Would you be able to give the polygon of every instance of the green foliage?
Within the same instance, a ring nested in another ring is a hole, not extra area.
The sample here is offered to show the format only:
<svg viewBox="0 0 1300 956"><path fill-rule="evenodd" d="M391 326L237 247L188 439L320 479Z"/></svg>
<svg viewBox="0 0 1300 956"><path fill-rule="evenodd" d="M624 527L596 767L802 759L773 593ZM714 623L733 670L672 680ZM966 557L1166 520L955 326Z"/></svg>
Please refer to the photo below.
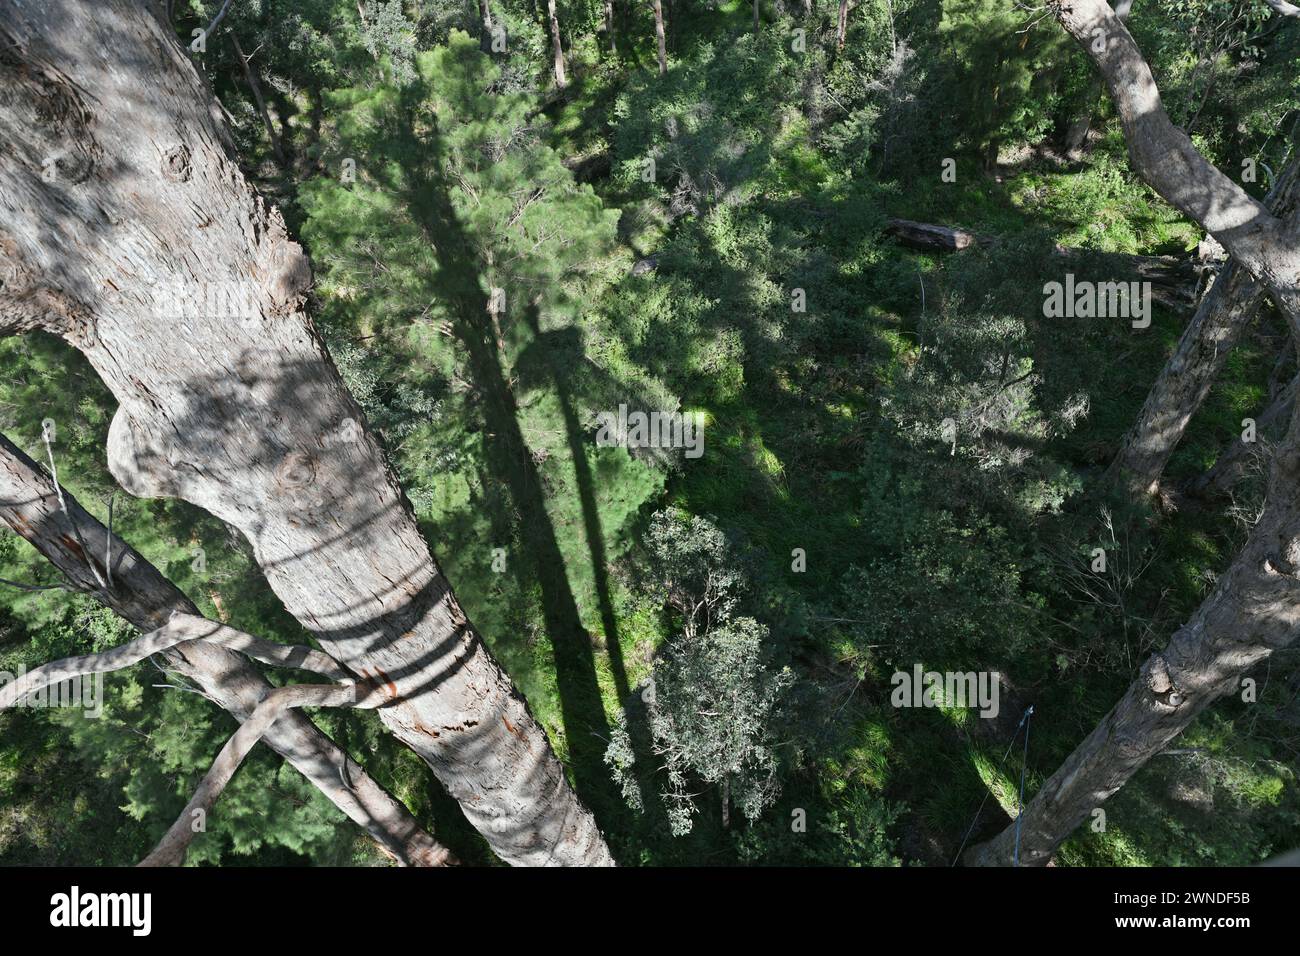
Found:
<svg viewBox="0 0 1300 956"><path fill-rule="evenodd" d="M696 781L719 789L724 826L733 803L749 820L756 820L779 796L776 732L794 675L788 667L776 670L768 663L770 630L751 617L733 616L742 579L723 534L706 519L672 511L654 514L647 540L652 575L649 593L680 613L682 633L666 642L643 694L655 755L663 761L665 780L662 793L671 832L677 837L690 832L698 809ZM636 753L624 718L616 724L605 758L635 809L644 807L640 786L632 776Z"/></svg>
<svg viewBox="0 0 1300 956"><path fill-rule="evenodd" d="M1185 621L1238 548L1263 483L1246 481L1233 508L1162 514L1097 497L1098 480L1187 320L1160 308L1142 335L1123 324L1044 317L1041 288L1063 274L1056 243L1091 250L1070 269L1113 280L1111 253L1184 255L1202 236L1133 174L1120 128L1091 64L1048 16L999 0L868 0L852 7L845 49L835 50L835 4L805 16L765 3L758 37L747 4L671 5L668 76L658 77L649 4L617 5L618 55L609 53L600 4L559 4L571 86L552 90L549 34L535 4L493 2L508 49L484 53L478 5L467 0L250 0L236 5L196 60L232 117L240 156L310 251L317 281L312 311L347 386L382 439L431 546L476 624L522 687L622 862L892 865L900 861L947 864L986 794L1009 806L1020 764L1001 762L1010 728L961 713L888 708L889 671L913 665L1001 671L1011 695L1036 702L1028 786L1038 786L1123 691L1139 658ZM146 664L110 678L104 718L29 710L0 714L0 861L134 863L172 820L233 724L207 702ZM1183 736L1190 755L1157 759L1113 800L1107 832L1080 831L1058 858L1067 865L1252 863L1299 841L1290 685L1275 676L1252 706L1225 701ZM1232 177L1254 158L1261 173L1246 189L1260 197L1293 149L1300 106L1300 36L1258 3L1198 1L1136 8L1128 24L1151 63L1171 117ZM41 421L54 419L59 476L101 518L114 485L102 457L114 404L83 359L53 337L0 339L0 428L42 461ZM191 853L193 863L374 862L374 851L298 776L261 748L236 777ZM260 576L246 543L184 503L118 498L119 531L209 612L269 639L305 640ZM84 597L7 590L0 611L0 668L11 669L129 641L132 631ZM330 711L314 718L469 861L487 858L427 768L368 715ZM1239 345L1167 471L1173 481L1198 475L1264 400L1280 341L1270 316ZM620 405L703 416L704 459L595 446L596 416ZM916 255L884 234L892 215L965 227L993 240L956 254ZM0 578L49 583L54 574L28 546L0 537ZM281 163L226 29L249 55L285 158ZM215 16L218 0L189 0L174 11L180 39ZM1078 159L1059 155L1063 134L1082 119L1092 128ZM1114 551L1106 577L1081 575L1099 542ZM945 158L957 160L956 182L938 178ZM724 828L723 805L747 818Z"/></svg>
<svg viewBox="0 0 1300 956"><path fill-rule="evenodd" d="M980 149L995 148L1002 140L1036 143L1050 127L1054 109L1058 75L1073 53L1066 36L1038 12L998 0L944 0L939 33L959 69L949 90L965 113L964 127L972 145Z"/></svg>
<svg viewBox="0 0 1300 956"><path fill-rule="evenodd" d="M651 730L666 767L668 817L674 835L689 832L696 808L691 781L697 777L706 784L719 786L724 807L731 800L749 820L757 819L778 794L776 736L782 697L794 678L788 669L775 673L764 667L762 656L768 630L751 618L737 618L694 639L677 641L667 649L662 667L655 667L654 702L649 706Z"/></svg>
<svg viewBox="0 0 1300 956"><path fill-rule="evenodd" d="M326 338L349 387L389 445L403 483L460 596L564 750L566 733L553 645L542 639L563 605L566 622L609 643L625 639L613 626L617 587L609 583L607 565L627 551L627 530L643 503L658 493L665 476L652 460L632 459L624 449L595 447L591 440L597 413L629 401L642 407L670 408L677 403L662 385L621 359L592 305L626 261L614 251L615 212L606 209L589 186L578 184L550 144L533 95L501 90L502 70L464 33L452 31L448 45L416 56L418 78L401 89L382 83L346 88L328 95L336 128L327 136L327 168L338 169L345 156L357 158L356 183L323 176L303 185L304 234L316 256ZM595 679L614 678L618 665L602 654Z"/></svg>

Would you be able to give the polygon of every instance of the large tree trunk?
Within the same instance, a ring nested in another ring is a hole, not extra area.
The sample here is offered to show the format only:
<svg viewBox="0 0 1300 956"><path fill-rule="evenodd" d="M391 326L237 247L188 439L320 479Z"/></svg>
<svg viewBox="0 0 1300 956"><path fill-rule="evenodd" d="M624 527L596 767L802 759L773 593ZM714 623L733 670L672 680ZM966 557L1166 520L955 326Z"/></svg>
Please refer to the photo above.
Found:
<svg viewBox="0 0 1300 956"><path fill-rule="evenodd" d="M1229 254L1269 291L1287 316L1300 315L1300 248L1287 224L1270 214L1269 210L1201 156L1187 135L1170 122L1150 69L1131 35L1104 0L1050 0L1049 8L1066 29L1081 45L1099 68L1121 120L1133 168L1170 204L1212 234ZM1094 52L1098 39L1104 40L1102 52Z"/></svg>
<svg viewBox="0 0 1300 956"><path fill-rule="evenodd" d="M276 212L243 181L217 104L168 31L134 0L90 4L58 0L36 5L0 0L0 246L9 256L0 325L38 322L78 346L120 403L109 435L109 468L133 495L181 497L223 519L246 535L273 590L327 652L361 677L380 681L391 701L379 713L390 730L425 759L496 853L510 864L610 864L612 860L594 820L574 793L541 728L464 613L428 550L400 488L302 308L311 269Z"/></svg>
<svg viewBox="0 0 1300 956"><path fill-rule="evenodd" d="M836 33L836 48L837 52L842 51L846 43L848 14L849 10L849 0L840 0L838 11L838 15Z"/></svg>
<svg viewBox="0 0 1300 956"><path fill-rule="evenodd" d="M1164 651L1149 658L1124 696L1025 806L1021 822L1019 860L1022 865L1045 865L1068 835L1132 777L1152 757L1158 754L1213 701L1240 689L1242 676L1295 639L1300 623L1300 500L1295 493L1300 477L1300 418L1295 418L1275 462L1270 482L1268 507L1245 547L1189 622L1177 631ZM1016 828L1013 824L991 841L973 849L965 862L976 865L1009 865L1015 856Z"/></svg>
<svg viewBox="0 0 1300 956"><path fill-rule="evenodd" d="M1262 289L1237 262L1227 261L1186 328L1175 350L1154 383L1136 420L1107 474L1106 480L1123 484L1135 498L1157 493L1162 473L1190 421L1203 402L1244 329L1257 314L1264 299Z"/></svg>
<svg viewBox="0 0 1300 956"><path fill-rule="evenodd" d="M1019 829L1019 862L1046 865L1055 850L1084 819L1182 731L1213 701L1238 689L1242 675L1294 640L1300 620L1300 418L1295 415L1273 462L1264 512L1241 552L1188 623L1176 632L1165 650L1150 657L1123 698L1040 789L1023 812ZM1170 203L1209 231L1273 296L1300 344L1300 251L1288 227L1205 160L1166 115L1150 71L1131 36L1104 0L1056 0L1049 4L1056 17L1097 63L1120 114L1134 167ZM1017 826L1013 824L991 841L969 851L968 863L1008 865L1015 858ZM1101 53L1093 44L1099 37L1105 40Z"/></svg>
<svg viewBox="0 0 1300 956"><path fill-rule="evenodd" d="M564 89L567 85L564 56L562 46L556 6L556 0L547 0L547 11L549 27L553 50L553 69L556 85L560 89Z"/></svg>
<svg viewBox="0 0 1300 956"><path fill-rule="evenodd" d="M146 634L165 624L174 612L198 615L197 607L151 564L84 510L66 490L67 514L61 509L53 480L4 436L0 435L0 521L35 547L72 582ZM405 807L386 792L305 716L294 710L275 722L265 736L266 743L285 758L339 808L401 862L410 865L444 865L455 858L422 829ZM231 651L203 642L191 642L162 653L171 668L194 681L207 696L242 722L273 688L250 664ZM99 556L112 554L112 588L102 588L87 562L94 560L102 578L107 570ZM81 547L82 540L95 552L88 556Z"/></svg>
<svg viewBox="0 0 1300 956"><path fill-rule="evenodd" d="M1135 424L1111 466L1108 479L1124 483L1135 496L1155 493L1167 462L1222 369L1241 334L1258 312L1265 297L1263 289L1238 263L1230 260L1224 267L1185 330L1174 353L1152 387ZM1300 161L1289 163L1268 201L1275 214L1294 222L1297 196L1300 191L1296 176Z"/></svg>
<svg viewBox="0 0 1300 956"><path fill-rule="evenodd" d="M665 37L664 22L661 0L653 0L653 7L655 23L657 51L660 76L666 75L667 70L666 43Z"/></svg>
<svg viewBox="0 0 1300 956"><path fill-rule="evenodd" d="M479 7L481 27L480 40L480 50L488 54L492 53L493 27L490 6L490 0L479 0Z"/></svg>
<svg viewBox="0 0 1300 956"><path fill-rule="evenodd" d="M610 54L617 53L615 20L614 11L614 4L613 0L604 0L604 12L605 24Z"/></svg>

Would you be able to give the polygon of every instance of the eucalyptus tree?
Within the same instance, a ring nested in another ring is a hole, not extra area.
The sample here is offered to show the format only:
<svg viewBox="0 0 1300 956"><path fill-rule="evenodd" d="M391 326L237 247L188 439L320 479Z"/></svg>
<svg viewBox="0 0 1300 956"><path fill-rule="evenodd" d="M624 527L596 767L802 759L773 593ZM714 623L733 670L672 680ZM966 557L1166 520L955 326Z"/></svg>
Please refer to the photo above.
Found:
<svg viewBox="0 0 1300 956"><path fill-rule="evenodd" d="M333 660L382 695L379 717L392 733L424 759L499 857L513 864L608 865L613 861L593 817L572 790L544 732L466 615L417 527L412 510L364 416L343 385L303 306L312 280L308 261L276 210L250 187L240 170L220 107L170 30L148 6L128 0L90 5L64 0L34 5L0 1L2 97L0 112L0 240L7 280L0 297L0 334L43 328L79 349L119 403L107 439L109 467L121 486L139 497L179 497L211 512L246 536L272 590Z"/></svg>
<svg viewBox="0 0 1300 956"><path fill-rule="evenodd" d="M1046 865L1063 839L1216 700L1239 689L1243 675L1292 642L1300 631L1300 416L1295 414L1272 462L1265 507L1243 548L1190 619L1176 631L1165 649L1150 656L1122 698L1038 791L1017 822L967 855L972 863ZM1166 113L1152 72L1131 34L1105 0L1051 0L1048 9L1093 60L1107 86L1123 129L1133 167L1170 205L1207 230L1271 297L1290 325L1293 341L1300 343L1300 236L1292 223L1277 217L1205 158Z"/></svg>

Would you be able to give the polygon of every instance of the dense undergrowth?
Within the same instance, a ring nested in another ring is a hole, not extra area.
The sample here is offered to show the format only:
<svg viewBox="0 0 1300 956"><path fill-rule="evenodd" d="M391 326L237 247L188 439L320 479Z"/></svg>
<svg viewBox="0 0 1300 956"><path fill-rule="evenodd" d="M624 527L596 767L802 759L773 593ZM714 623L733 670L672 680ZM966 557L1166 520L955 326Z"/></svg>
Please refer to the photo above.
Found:
<svg viewBox="0 0 1300 956"><path fill-rule="evenodd" d="M837 57L832 10L805 20L768 5L756 38L747 4L672 4L669 74L658 77L646 4L620 10L617 56L607 53L598 6L563 5L573 84L560 95L546 82L547 38L527 5L503 5L509 53L483 55L468 5L397 4L368 26L349 4L260 2L230 16L257 59L287 161L281 166L226 45L198 59L231 116L248 171L280 204L315 264L314 317L345 380L384 441L431 547L471 616L528 698L623 864L951 864L963 842L996 833L1015 812L1022 760L1016 725L1033 704L1025 787L1031 793L1122 693L1144 656L1191 614L1242 541L1259 487L1244 487L1234 509L1161 511L1105 497L1098 481L1188 318L1160 307L1146 331L1117 320L1044 318L1041 286L1061 274L1055 243L1104 253L1187 254L1202 236L1129 172L1122 139L1085 61L1053 26L993 0L864 2ZM109 677L106 719L37 711L0 714L0 862L134 862L173 819L233 722L150 664ZM1060 852L1063 865L1247 864L1300 842L1295 654L1278 654L1255 702L1222 701L1106 806L1105 828L1083 827ZM1279 169L1298 94L1294 29L1210 55L1205 34L1138 9L1132 21L1175 115L1224 168L1250 158ZM55 420L59 473L85 506L102 517L112 486L102 451L113 403L83 361L55 339L1 339L0 425L38 459L42 419ZM319 794L264 749L242 769L189 857L194 863L362 862L376 854ZM244 542L187 504L118 498L114 526L209 613L267 638L306 640L266 587ZM1268 312L1238 348L1169 467L1174 481L1198 475L1260 406L1286 335ZM119 643L129 630L85 599L57 592L7 594L0 616L0 670ZM467 862L491 862L477 838L419 761L360 714L313 715ZM890 674L925 669L998 672L1005 678L1000 716L890 706ZM697 413L705 423L703 457L596 446L597 415L620 405ZM747 689L722 741L707 727L650 718L648 686L671 714L673 681ZM912 253L886 235L889 216L960 226L995 240L953 255ZM29 547L0 538L0 577L50 580ZM1071 158L1053 144L1080 112L1095 114L1085 151ZM1078 573L1098 545L1115 557L1100 585ZM683 634L718 642L705 661L675 648ZM701 628L690 610L706 597L724 609ZM177 17L182 36L208 12L194 3ZM1194 5L1206 30L1222 10Z"/></svg>

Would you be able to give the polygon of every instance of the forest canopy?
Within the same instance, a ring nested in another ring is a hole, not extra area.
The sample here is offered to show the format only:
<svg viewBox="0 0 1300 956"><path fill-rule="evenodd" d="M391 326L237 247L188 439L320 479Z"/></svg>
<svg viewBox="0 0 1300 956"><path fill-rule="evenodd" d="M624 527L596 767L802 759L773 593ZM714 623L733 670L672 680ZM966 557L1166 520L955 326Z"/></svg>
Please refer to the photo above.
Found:
<svg viewBox="0 0 1300 956"><path fill-rule="evenodd" d="M0 113L6 209L0 227L0 757L0 864L381 865L396 863L890 866L1029 863L1074 866L1252 865L1300 847L1300 583L1298 425L1300 11L1257 0L1061 5L989 0L477 0L112 0L95 28L125 69L161 77L156 102L86 104L45 75L88 89L97 61L13 0L3 0ZM51 661L103 656L95 708L41 706L6 690ZM253 290L194 312L169 301L160 282ZM274 729L342 767L305 777ZM185 657L185 640L222 647L221 674ZM222 748L263 721L222 777Z"/></svg>

